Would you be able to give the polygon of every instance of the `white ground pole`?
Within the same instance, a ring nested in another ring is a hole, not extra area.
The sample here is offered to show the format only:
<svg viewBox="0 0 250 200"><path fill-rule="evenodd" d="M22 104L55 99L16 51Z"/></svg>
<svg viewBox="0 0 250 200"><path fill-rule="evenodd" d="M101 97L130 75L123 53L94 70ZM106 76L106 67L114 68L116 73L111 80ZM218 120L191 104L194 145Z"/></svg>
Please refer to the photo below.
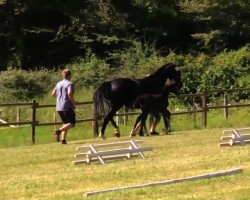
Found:
<svg viewBox="0 0 250 200"><path fill-rule="evenodd" d="M153 182L140 185L129 186L125 186L107 189L103 190L99 190L85 193L85 196L89 196L103 193L116 191L118 190L133 189L149 187L153 186L166 185L184 182L189 181L199 180L204 179L208 179L216 177L224 176L242 172L243 170L240 168L234 168L236 169L225 170L227 171L222 171L211 173L203 174L195 176L191 176L191 177L175 179L162 181Z"/></svg>

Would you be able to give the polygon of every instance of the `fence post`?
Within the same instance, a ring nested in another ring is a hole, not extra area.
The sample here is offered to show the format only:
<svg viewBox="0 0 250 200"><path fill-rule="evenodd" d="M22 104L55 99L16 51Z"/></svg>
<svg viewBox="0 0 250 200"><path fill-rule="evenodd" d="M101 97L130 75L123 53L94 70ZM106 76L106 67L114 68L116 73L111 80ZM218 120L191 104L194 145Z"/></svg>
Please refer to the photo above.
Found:
<svg viewBox="0 0 250 200"><path fill-rule="evenodd" d="M93 109L93 121L92 123L93 133L94 131L93 136L96 137L98 136L98 114L96 109L95 108L94 106Z"/></svg>
<svg viewBox="0 0 250 200"><path fill-rule="evenodd" d="M124 108L124 125L127 125L128 123L128 115L126 114L128 110L128 109L125 105Z"/></svg>
<svg viewBox="0 0 250 200"><path fill-rule="evenodd" d="M204 93L203 91L202 100L202 123L203 127L206 127L207 125L207 90L205 89Z"/></svg>
<svg viewBox="0 0 250 200"><path fill-rule="evenodd" d="M227 94L228 93L224 92L224 106L227 106L228 105L228 101ZM228 107L225 107L224 110L224 118L227 119L228 117Z"/></svg>
<svg viewBox="0 0 250 200"><path fill-rule="evenodd" d="M193 98L193 108L192 108L194 112L193 115L194 123L195 129L197 126L196 118L197 120L196 115L196 110L197 110L195 98Z"/></svg>
<svg viewBox="0 0 250 200"><path fill-rule="evenodd" d="M17 118L16 119L19 124L20 120L20 107L18 107L17 110ZM20 126L20 124L17 125Z"/></svg>
<svg viewBox="0 0 250 200"><path fill-rule="evenodd" d="M38 105L38 103L34 100L33 99L32 106L31 121L31 125L32 139L32 143L35 144L35 127L37 123L36 120L36 109Z"/></svg>

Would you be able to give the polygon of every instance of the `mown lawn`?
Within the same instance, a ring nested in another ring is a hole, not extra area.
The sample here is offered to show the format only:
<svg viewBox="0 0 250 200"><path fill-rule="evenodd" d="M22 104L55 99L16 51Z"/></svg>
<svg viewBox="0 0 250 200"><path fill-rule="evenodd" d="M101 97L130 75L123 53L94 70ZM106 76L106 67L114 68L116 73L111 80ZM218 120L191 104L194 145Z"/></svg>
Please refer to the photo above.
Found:
<svg viewBox="0 0 250 200"><path fill-rule="evenodd" d="M222 135L222 129L212 129L208 130L188 131L176 132L170 136L164 135L152 137L143 137L144 146L152 146L155 150L145 153L147 158L145 160L138 158L127 160L120 160L103 165L99 164L81 165L76 166L72 164L74 157L76 147L87 144L119 141L131 139L128 137L123 137L119 139L113 138L109 138L105 141L98 139L88 139L69 142L68 146L55 143L45 144L39 144L31 146L22 146L0 149L0 199L91 199L99 200L108 199L117 199L121 200L134 199L141 199L145 200L158 199L200 199L214 199L233 200L237 199L241 200L250 198L250 145L233 147L218 147L219 140ZM126 186L190 176L225 170L238 167L243 169L242 173L229 176L163 186L159 186L142 189L138 189L112 192L89 197L84 196L85 192L113 187Z"/></svg>

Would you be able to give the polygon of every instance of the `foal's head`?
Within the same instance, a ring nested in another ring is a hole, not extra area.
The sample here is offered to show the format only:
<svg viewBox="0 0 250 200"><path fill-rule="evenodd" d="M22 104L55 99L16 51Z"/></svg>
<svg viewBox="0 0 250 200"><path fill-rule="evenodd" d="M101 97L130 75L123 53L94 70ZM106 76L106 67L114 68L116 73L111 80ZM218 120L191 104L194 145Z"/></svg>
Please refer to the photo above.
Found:
<svg viewBox="0 0 250 200"><path fill-rule="evenodd" d="M172 93L178 96L180 94L179 91L179 85L174 82L176 81L172 81L168 79L167 80L165 84L164 91L165 95L169 95L169 93Z"/></svg>
<svg viewBox="0 0 250 200"><path fill-rule="evenodd" d="M175 64L171 63L168 63L163 65L156 71L155 71L154 75L158 77L159 79L162 78L167 78L164 80L168 79L172 81L175 81L175 84L178 90L180 90L183 85L181 79L181 71L179 66Z"/></svg>

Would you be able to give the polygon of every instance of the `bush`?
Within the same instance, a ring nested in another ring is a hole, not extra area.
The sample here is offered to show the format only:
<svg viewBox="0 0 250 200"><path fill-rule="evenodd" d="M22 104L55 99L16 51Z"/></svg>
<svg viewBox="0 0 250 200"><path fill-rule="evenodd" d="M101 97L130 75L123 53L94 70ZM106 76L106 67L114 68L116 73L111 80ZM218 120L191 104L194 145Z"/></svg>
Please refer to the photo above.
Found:
<svg viewBox="0 0 250 200"><path fill-rule="evenodd" d="M214 57L210 64L208 68L202 76L202 82L199 88L206 89L204 88L211 89L229 89L243 87L249 87L250 61L250 48L247 46L242 48L237 51L223 52Z"/></svg>
<svg viewBox="0 0 250 200"><path fill-rule="evenodd" d="M115 60L117 64L115 66L115 77L125 77L140 78L144 77L148 74L152 73L154 71L163 64L163 60L158 51L156 50L155 49L153 45L145 44L143 47L141 43L134 41L132 46L129 47L129 48L122 51L117 52L110 55L112 60Z"/></svg>
<svg viewBox="0 0 250 200"><path fill-rule="evenodd" d="M94 54L90 51L89 50L86 54L85 58L82 58L68 65L68 67L72 70L73 74L74 83L81 87L88 87L86 88L92 87L96 87L101 83L109 78L112 71L110 67L105 61L100 59Z"/></svg>
<svg viewBox="0 0 250 200"><path fill-rule="evenodd" d="M29 101L36 98L40 98L50 90L53 88L55 83L58 79L58 78L53 71L49 70L29 71L13 69L8 69L10 70L0 72L1 79L0 80L0 90L1 94L0 98L0 102L12 102Z"/></svg>
<svg viewBox="0 0 250 200"><path fill-rule="evenodd" d="M247 46L235 51L225 51L212 57L202 53L196 55L186 54L178 54L172 51L168 56L162 57L159 51L155 50L153 45L143 45L137 42L133 42L133 45L125 50L110 54L109 60L104 60L98 57L90 51L87 52L85 57L75 61L67 66L73 73L73 81L77 86L77 88L96 88L104 81L119 77L141 78L154 71L163 64L171 62L181 66L183 84L182 93L196 93L206 89L210 90L246 87L250 87L250 47ZM57 81L61 79L60 74L55 75L55 72L46 70L34 71L30 71L14 70L12 69L1 73L0 86L0 93L1 91L0 101L5 102L21 100L24 101L42 97L48 91L52 89ZM236 94L239 100L248 97L246 94L242 95Z"/></svg>
<svg viewBox="0 0 250 200"><path fill-rule="evenodd" d="M196 56L194 56L190 54L186 55L182 54L177 54L173 52L171 52L166 58L166 62L171 62L176 64L180 66L181 67L182 77L183 86L182 89L182 93L197 93L198 91L198 86L201 84L202 80L202 75L203 73L206 69L209 63L209 59L210 59L207 55L203 54L200 54Z"/></svg>

